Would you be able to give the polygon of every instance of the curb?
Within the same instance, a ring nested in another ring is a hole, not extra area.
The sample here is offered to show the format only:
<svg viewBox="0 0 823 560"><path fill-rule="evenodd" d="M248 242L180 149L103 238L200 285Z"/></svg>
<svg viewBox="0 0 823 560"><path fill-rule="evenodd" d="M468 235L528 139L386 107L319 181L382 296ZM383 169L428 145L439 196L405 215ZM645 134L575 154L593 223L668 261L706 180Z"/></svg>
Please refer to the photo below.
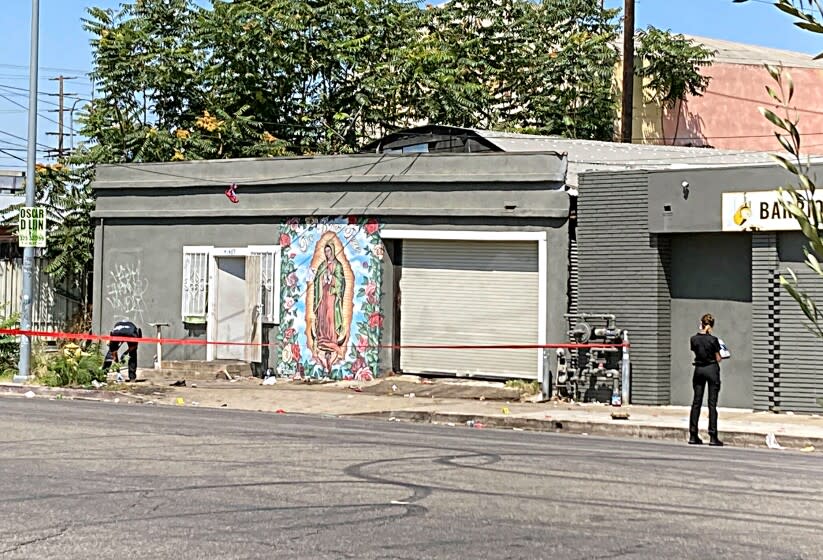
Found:
<svg viewBox="0 0 823 560"><path fill-rule="evenodd" d="M114 401L115 399L134 398L134 395L113 391L103 391L91 389L85 389L21 385L0 384L0 394L7 394L24 395L30 391L37 396L58 397L70 399L106 402Z"/></svg>
<svg viewBox="0 0 823 560"><path fill-rule="evenodd" d="M688 438L688 430L684 428L628 424L622 424L617 420L611 423L556 419L550 420L511 417L475 415L458 413L443 413L424 411L390 411L347 414L342 416L437 424L452 424L465 426L472 422L481 424L485 427L571 434L603 436L672 441L685 443ZM758 448L766 448L765 441L766 434L750 432L728 432L720 431L720 437L728 446ZM814 438L786 435L780 435L779 444L788 449L799 450L813 445L816 451L823 451L823 438Z"/></svg>

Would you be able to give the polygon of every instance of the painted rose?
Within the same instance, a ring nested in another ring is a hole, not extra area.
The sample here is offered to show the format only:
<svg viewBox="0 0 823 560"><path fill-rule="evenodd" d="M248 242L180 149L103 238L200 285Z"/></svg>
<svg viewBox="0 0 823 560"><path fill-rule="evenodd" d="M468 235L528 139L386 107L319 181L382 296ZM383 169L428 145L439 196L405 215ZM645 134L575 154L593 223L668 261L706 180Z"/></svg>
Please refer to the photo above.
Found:
<svg viewBox="0 0 823 560"><path fill-rule="evenodd" d="M372 304L376 303L376 297L377 287L375 283L370 281L365 287L365 295L368 302Z"/></svg>
<svg viewBox="0 0 823 560"><path fill-rule="evenodd" d="M295 361L299 361L300 360L301 350L300 345L296 343L292 343L291 346L291 353Z"/></svg>
<svg viewBox="0 0 823 560"><path fill-rule="evenodd" d="M360 381L370 381L373 379L373 375L369 367L366 366L355 372L355 380Z"/></svg>
<svg viewBox="0 0 823 560"><path fill-rule="evenodd" d="M293 259L296 257L296 252L291 252L289 255L290 258Z"/></svg>
<svg viewBox="0 0 823 560"><path fill-rule="evenodd" d="M286 248L290 246L291 244L291 240L290 236L284 233L281 233L279 239L279 244L281 248Z"/></svg>
<svg viewBox="0 0 823 560"><path fill-rule="evenodd" d="M366 368L367 364L363 355L359 354L356 358L351 367L352 371L356 373L364 368Z"/></svg>
<svg viewBox="0 0 823 560"><path fill-rule="evenodd" d="M298 231L299 227L299 222L298 218L291 218L285 222L285 225L292 231Z"/></svg>
<svg viewBox="0 0 823 560"><path fill-rule="evenodd" d="M369 347L369 343L368 338L364 335L360 335L360 336L356 344L356 348L359 353L365 353Z"/></svg>
<svg viewBox="0 0 823 560"><path fill-rule="evenodd" d="M296 334L296 330L294 328L290 327L284 331L283 338L284 342L290 342Z"/></svg>
<svg viewBox="0 0 823 560"><path fill-rule="evenodd" d="M368 235L372 235L379 230L379 225L376 219L372 218L365 223L364 229Z"/></svg>
<svg viewBox="0 0 823 560"><path fill-rule="evenodd" d="M290 309L294 306L296 302L294 298L290 297L286 297L284 300L284 304L283 304L285 309Z"/></svg>
<svg viewBox="0 0 823 560"><path fill-rule="evenodd" d="M348 215L348 224L352 225L356 225L358 221L358 220L357 216L350 215L349 217Z"/></svg>
<svg viewBox="0 0 823 560"><path fill-rule="evenodd" d="M347 373L343 375L343 380L348 381L350 381L354 379L354 375L351 373Z"/></svg>
<svg viewBox="0 0 823 560"><path fill-rule="evenodd" d="M383 323L383 316L380 312L375 312L370 315L368 320L369 326L373 328L377 328L382 327Z"/></svg>
<svg viewBox="0 0 823 560"><path fill-rule="evenodd" d="M290 346L286 346L283 348L282 355L282 360L284 363L293 361L292 360L292 354Z"/></svg>
<svg viewBox="0 0 823 560"><path fill-rule="evenodd" d="M298 278L297 273L293 272L289 274L288 274L286 278L286 283L288 287L292 288L296 286L298 282Z"/></svg>
<svg viewBox="0 0 823 560"><path fill-rule="evenodd" d="M384 247L382 243L377 243L373 249L373 253L378 259L382 260L384 257Z"/></svg>

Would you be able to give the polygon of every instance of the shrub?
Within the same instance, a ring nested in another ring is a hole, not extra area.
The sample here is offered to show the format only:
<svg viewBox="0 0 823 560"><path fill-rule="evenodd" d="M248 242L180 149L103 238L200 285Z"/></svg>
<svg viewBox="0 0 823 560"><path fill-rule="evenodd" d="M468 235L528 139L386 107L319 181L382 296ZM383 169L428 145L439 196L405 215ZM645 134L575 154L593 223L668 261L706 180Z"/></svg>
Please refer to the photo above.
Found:
<svg viewBox="0 0 823 560"><path fill-rule="evenodd" d="M84 351L77 345L70 344L63 347L61 351L49 359L46 364L46 372L42 379L43 384L50 386L82 386L89 385L94 381L103 382L107 378L102 369L103 358L98 344L91 347L88 352Z"/></svg>
<svg viewBox="0 0 823 560"><path fill-rule="evenodd" d="M5 375L12 375L17 372L19 357L19 341L18 337L11 335L0 336L0 374ZM7 317L0 320L0 328L5 329L19 328L19 313L15 313Z"/></svg>

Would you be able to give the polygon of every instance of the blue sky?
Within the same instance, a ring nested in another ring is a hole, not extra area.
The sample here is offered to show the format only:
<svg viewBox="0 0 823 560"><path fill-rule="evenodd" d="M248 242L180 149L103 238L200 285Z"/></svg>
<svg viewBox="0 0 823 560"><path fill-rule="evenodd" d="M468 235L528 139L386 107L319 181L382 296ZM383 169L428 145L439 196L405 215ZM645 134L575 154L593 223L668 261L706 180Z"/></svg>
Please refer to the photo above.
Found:
<svg viewBox="0 0 823 560"><path fill-rule="evenodd" d="M823 41L817 35L794 28L789 17L776 10L768 0L753 0L745 4L733 4L731 0L637 0L636 21L638 28L650 25L678 32L810 53L823 52ZM49 79L61 74L78 77L66 83L66 91L84 97L91 96L91 83L85 74L91 67L91 56L87 35L82 28L81 19L90 5L106 8L115 8L121 0L40 0L41 14L40 69L38 119L38 142L46 146L56 146L56 138L45 133L56 131L56 114L48 110L56 108L56 98L47 94L57 92L57 83ZM25 141L15 137L26 138L27 117L24 109L17 104L27 106L29 43L31 4L30 0L4 0L3 39L0 47L0 148L25 160ZM0 151L0 168L23 168L24 163ZM607 7L622 7L623 0L606 0Z"/></svg>

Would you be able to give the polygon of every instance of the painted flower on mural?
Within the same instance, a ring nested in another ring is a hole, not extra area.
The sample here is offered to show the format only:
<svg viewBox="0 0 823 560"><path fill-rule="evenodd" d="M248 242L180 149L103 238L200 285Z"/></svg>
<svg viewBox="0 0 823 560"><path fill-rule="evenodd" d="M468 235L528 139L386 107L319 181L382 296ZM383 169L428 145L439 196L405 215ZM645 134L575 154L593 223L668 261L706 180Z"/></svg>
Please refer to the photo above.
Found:
<svg viewBox="0 0 823 560"><path fill-rule="evenodd" d="M297 285L298 281L298 277L296 273L292 272L286 276L286 285L291 288L295 287Z"/></svg>
<svg viewBox="0 0 823 560"><path fill-rule="evenodd" d="M357 341L356 346L356 350L361 354L365 354L365 353L369 347L369 342L368 338L364 335L360 335Z"/></svg>
<svg viewBox="0 0 823 560"><path fill-rule="evenodd" d="M368 302L372 304L376 304L376 298L377 288L376 284L372 281L367 284L365 288L365 295Z"/></svg>
<svg viewBox="0 0 823 560"><path fill-rule="evenodd" d="M291 348L289 347L284 347L282 353L282 361L287 363L292 361L292 355Z"/></svg>
<svg viewBox="0 0 823 560"><path fill-rule="evenodd" d="M373 254L379 259L382 260L384 257L384 247L382 243L376 244L373 250Z"/></svg>
<svg viewBox="0 0 823 560"><path fill-rule="evenodd" d="M286 228L293 232L295 232L299 231L300 227L300 221L296 218L293 218L286 220L285 224Z"/></svg>
<svg viewBox="0 0 823 560"><path fill-rule="evenodd" d="M368 323L370 327L374 328L378 328L382 327L383 321L383 315L378 312L374 312L369 315L368 319Z"/></svg>
<svg viewBox="0 0 823 560"><path fill-rule="evenodd" d="M286 328L283 334L283 338L284 342L290 342L294 338L296 331L293 327Z"/></svg>
<svg viewBox="0 0 823 560"><path fill-rule="evenodd" d="M288 310L294 307L295 303L295 299L291 297L285 297L283 305L286 310Z"/></svg>
<svg viewBox="0 0 823 560"><path fill-rule="evenodd" d="M379 229L379 225L376 219L372 218L365 223L364 229L369 236L374 235Z"/></svg>
<svg viewBox="0 0 823 560"><path fill-rule="evenodd" d="M288 248L291 244L291 240L290 236L284 233L281 233L279 237L279 244L282 249Z"/></svg>
<svg viewBox="0 0 823 560"><path fill-rule="evenodd" d="M294 342L291 346L291 352L293 357L295 361L299 361L301 357L301 349L299 344L295 343Z"/></svg>

